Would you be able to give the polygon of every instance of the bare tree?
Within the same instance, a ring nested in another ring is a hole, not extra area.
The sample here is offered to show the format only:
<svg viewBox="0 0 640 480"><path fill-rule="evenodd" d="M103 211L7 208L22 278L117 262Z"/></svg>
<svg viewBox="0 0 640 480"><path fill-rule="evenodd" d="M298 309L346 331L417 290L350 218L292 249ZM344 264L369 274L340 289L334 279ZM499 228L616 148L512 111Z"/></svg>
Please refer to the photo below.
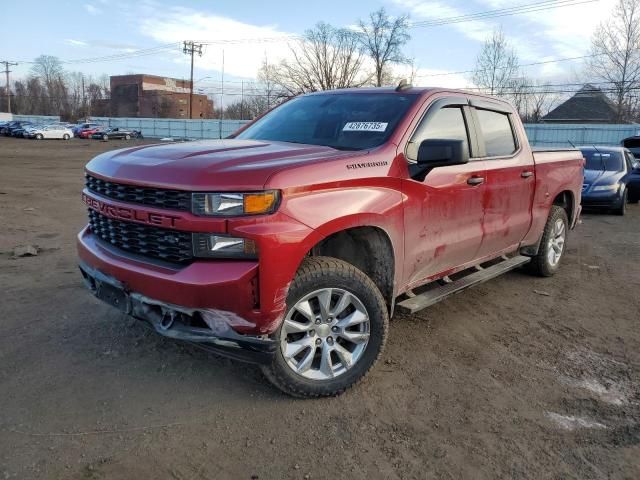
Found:
<svg viewBox="0 0 640 480"><path fill-rule="evenodd" d="M363 75L363 66L365 58L360 41L356 33L346 29L336 28L325 23L318 23L315 28L306 31L302 39L289 46L291 60L282 60L279 64L267 67L271 80L290 96L308 92L362 86L369 79Z"/></svg>
<svg viewBox="0 0 640 480"><path fill-rule="evenodd" d="M48 55L41 55L34 60L34 63L31 69L31 74L35 77L39 78L45 85L49 85L63 76L64 71L61 62L57 57Z"/></svg>
<svg viewBox="0 0 640 480"><path fill-rule="evenodd" d="M607 83L605 90L609 89L616 108L616 113L619 121L631 120L633 114L632 109L635 98L632 94L640 85L640 0L619 0L611 18L600 24L592 39L592 57L588 63L595 76Z"/></svg>
<svg viewBox="0 0 640 480"><path fill-rule="evenodd" d="M391 63L409 63L408 59L403 54L401 49L411 38L408 32L408 16L401 16L393 19L388 16L384 8L371 13L367 22L360 20L358 24L359 38L367 55L373 60L375 69L374 80L377 87L385 85L385 77L389 77L388 71Z"/></svg>
<svg viewBox="0 0 640 480"><path fill-rule="evenodd" d="M507 41L502 30L499 29L494 31L490 37L485 42L480 53L477 58L472 80L476 86L485 90L491 95L496 95L500 96L511 89L513 80L518 75L519 67L519 62L516 54Z"/></svg>

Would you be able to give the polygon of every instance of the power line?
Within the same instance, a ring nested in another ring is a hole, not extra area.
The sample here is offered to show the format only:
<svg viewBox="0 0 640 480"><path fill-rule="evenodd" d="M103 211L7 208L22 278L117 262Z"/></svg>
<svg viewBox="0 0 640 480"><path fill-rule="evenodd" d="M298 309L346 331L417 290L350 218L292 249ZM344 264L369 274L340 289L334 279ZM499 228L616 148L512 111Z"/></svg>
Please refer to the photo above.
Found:
<svg viewBox="0 0 640 480"><path fill-rule="evenodd" d="M449 17L431 19L419 22L415 22L410 25L411 28L424 27L432 27L452 24L500 17L530 13L540 11L566 7L595 2L600 0L552 0L548 1L538 2L511 7Z"/></svg>
<svg viewBox="0 0 640 480"><path fill-rule="evenodd" d="M606 53L602 53L600 54L592 54L574 57L570 57L551 60L545 61L535 62L524 64L518 65L521 67L537 66L540 65L585 59L594 57L599 56L606 55ZM416 75L416 78L434 77L464 74L479 72L484 72L492 69L485 69L483 70L471 70L448 72L430 74ZM511 68L509 67L496 67L496 70L501 70L505 68Z"/></svg>
<svg viewBox="0 0 640 480"><path fill-rule="evenodd" d="M432 27L474 21L481 19L493 18L511 15L524 14L539 11L597 2L598 0L547 0L549 1L538 2L499 9L485 11L450 17L443 17L409 24L410 28L417 28ZM178 48L182 42L173 42L166 44L130 52L126 52L105 56L63 60L63 64L84 64L118 60L158 54L167 51ZM298 39L304 39L302 35L287 34L279 36L236 39L202 40L192 42L205 45L254 43L264 43ZM33 64L33 61L23 61L19 62Z"/></svg>

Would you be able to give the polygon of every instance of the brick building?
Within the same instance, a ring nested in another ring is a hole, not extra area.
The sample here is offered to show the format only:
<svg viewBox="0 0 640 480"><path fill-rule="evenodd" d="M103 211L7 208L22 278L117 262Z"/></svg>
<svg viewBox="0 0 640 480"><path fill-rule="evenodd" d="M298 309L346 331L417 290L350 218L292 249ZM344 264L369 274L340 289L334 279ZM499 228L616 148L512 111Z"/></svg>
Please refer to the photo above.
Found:
<svg viewBox="0 0 640 480"><path fill-rule="evenodd" d="M117 117L172 118L189 118L189 100L190 82L178 79L141 74L110 76L110 105L111 115ZM205 95L193 94L193 119L206 118L213 118L214 113L212 101Z"/></svg>

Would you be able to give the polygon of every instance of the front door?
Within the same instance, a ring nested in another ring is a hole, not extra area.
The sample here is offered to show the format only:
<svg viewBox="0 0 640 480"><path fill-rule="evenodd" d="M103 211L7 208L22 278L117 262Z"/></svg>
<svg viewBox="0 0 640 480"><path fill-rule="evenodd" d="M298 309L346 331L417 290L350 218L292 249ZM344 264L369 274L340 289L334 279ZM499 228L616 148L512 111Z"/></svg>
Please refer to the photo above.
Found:
<svg viewBox="0 0 640 480"><path fill-rule="evenodd" d="M468 108L466 104L449 104L445 101L440 101L430 107L408 144L405 152L412 178L403 181L405 238L405 278L410 288L432 277L473 261L476 257L482 240L483 201L485 176L484 163L471 161L467 164L434 168L423 178L415 173L420 170L415 162L419 143L427 139L448 139L463 140L472 153L475 143L470 146Z"/></svg>

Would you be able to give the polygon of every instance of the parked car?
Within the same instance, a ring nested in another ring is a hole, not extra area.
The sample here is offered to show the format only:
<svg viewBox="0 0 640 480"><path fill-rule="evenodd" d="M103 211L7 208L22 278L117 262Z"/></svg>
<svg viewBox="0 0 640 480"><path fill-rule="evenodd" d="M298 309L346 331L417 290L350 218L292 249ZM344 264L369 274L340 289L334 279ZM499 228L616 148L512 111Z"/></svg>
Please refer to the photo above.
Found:
<svg viewBox="0 0 640 480"><path fill-rule="evenodd" d="M144 146L102 153L88 163L82 197L89 210L89 222L77 240L80 268L88 287L98 298L139 319L149 322L161 335L196 342L222 354L260 364L268 379L285 393L300 397L338 395L364 377L381 355L388 335L389 316L396 311L413 312L524 264L537 275L550 276L558 271L566 249L567 235L579 218L584 159L580 150L532 151L517 112L504 100L445 89L412 88L401 85L396 89L347 89L303 95L281 105L225 140ZM420 293L413 289L429 285Z"/></svg>
<svg viewBox="0 0 640 480"><path fill-rule="evenodd" d="M22 137L25 138L30 138L29 136L32 131L43 127L47 125L43 124L34 124L24 127L24 128L22 132Z"/></svg>
<svg viewBox="0 0 640 480"><path fill-rule="evenodd" d="M10 122L8 126L3 129L3 134L7 136L13 136L14 131L17 130L22 130L27 126L33 125L33 122L27 121L12 121L14 122Z"/></svg>
<svg viewBox="0 0 640 480"><path fill-rule="evenodd" d="M633 154L635 158L640 159L640 136L636 135L631 137L626 138L621 141L621 145L629 150Z"/></svg>
<svg viewBox="0 0 640 480"><path fill-rule="evenodd" d="M120 139L129 140L132 138L142 138L142 135L140 131L134 130L124 129L126 128L113 127L115 128L109 128L102 130L100 130L91 135L91 138L96 139L106 140L115 139Z"/></svg>
<svg viewBox="0 0 640 480"><path fill-rule="evenodd" d="M29 138L33 138L38 140L47 139L59 139L68 140L73 138L73 132L68 128L62 125L56 124L44 126L30 130L28 134Z"/></svg>
<svg viewBox="0 0 640 480"><path fill-rule="evenodd" d="M607 147L586 146L580 148L585 159L584 181L582 191L582 205L586 207L611 210L618 215L625 215L627 202L637 203L640 198L640 169L634 156L629 150L623 147Z"/></svg>
<svg viewBox="0 0 640 480"><path fill-rule="evenodd" d="M97 132L102 131L106 128L105 127L98 125L96 126L95 126L84 128L79 131L78 137L85 139L91 138L91 136Z"/></svg>
<svg viewBox="0 0 640 480"><path fill-rule="evenodd" d="M101 127L102 126L96 123L82 123L75 126L72 130L73 132L75 137L80 137L81 132L85 130L89 130L94 129L97 127Z"/></svg>
<svg viewBox="0 0 640 480"><path fill-rule="evenodd" d="M3 122L0 126L0 134L4 135L8 135L8 130L13 126L19 122L16 121L10 121L6 122Z"/></svg>

